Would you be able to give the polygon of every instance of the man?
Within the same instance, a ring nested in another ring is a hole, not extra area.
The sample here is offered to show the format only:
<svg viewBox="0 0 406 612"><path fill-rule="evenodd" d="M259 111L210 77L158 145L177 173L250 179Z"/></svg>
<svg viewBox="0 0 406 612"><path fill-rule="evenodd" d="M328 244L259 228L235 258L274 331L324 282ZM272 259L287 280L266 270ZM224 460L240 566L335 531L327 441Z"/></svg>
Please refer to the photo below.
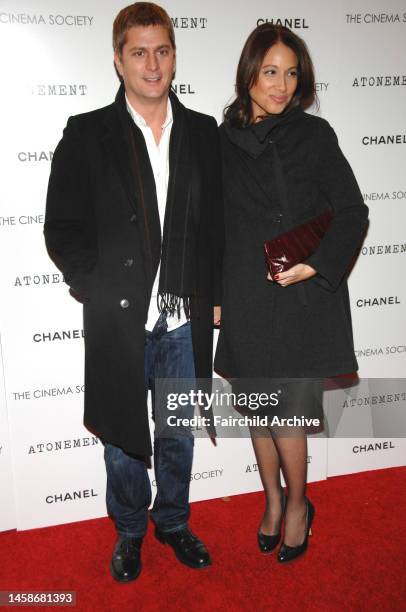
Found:
<svg viewBox="0 0 406 612"><path fill-rule="evenodd" d="M72 295L83 303L85 339L85 425L99 435L104 444L107 475L107 506L119 535L110 566L113 577L123 583L137 578L141 570L141 544L146 531L151 494L147 464L152 451L148 421L147 391L154 388L154 378L210 378L212 369L212 324L219 321L220 283L223 234L220 183L220 159L216 120L185 108L170 88L175 71L176 53L173 26L167 13L154 3L138 2L120 11L113 25L114 62L122 83L113 105L70 118L54 154L48 191L44 233L50 256L63 273ZM193 436L174 436L154 440L154 463L157 493L151 513L157 539L171 546L180 561L192 568L204 568L212 563L204 544L189 530L189 486L193 455Z"/></svg>

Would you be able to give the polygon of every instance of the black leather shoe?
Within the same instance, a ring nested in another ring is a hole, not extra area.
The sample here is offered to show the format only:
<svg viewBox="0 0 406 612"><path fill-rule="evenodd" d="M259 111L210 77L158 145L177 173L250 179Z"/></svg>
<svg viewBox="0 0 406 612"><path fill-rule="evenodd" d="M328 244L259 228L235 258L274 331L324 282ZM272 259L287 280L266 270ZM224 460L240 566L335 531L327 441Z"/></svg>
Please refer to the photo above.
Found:
<svg viewBox="0 0 406 612"><path fill-rule="evenodd" d="M306 498L307 509L306 512L306 526L305 537L303 542L300 546L292 547L288 546L283 543L280 548L277 558L279 562L287 562L292 560L296 558L305 552L307 548L308 543L308 539L309 533L311 529L311 525L315 514L315 509L311 502Z"/></svg>
<svg viewBox="0 0 406 612"><path fill-rule="evenodd" d="M257 534L257 539L259 548L262 553L268 554L274 550L277 546L280 540L281 536L281 529L283 516L286 508L286 496L283 492L282 497L282 515L280 523L280 527L278 533L274 535L268 535L264 534L259 530Z"/></svg>
<svg viewBox="0 0 406 612"><path fill-rule="evenodd" d="M110 569L112 575L114 579L120 582L128 582L137 578L141 572L142 567L140 554L143 538L126 537L120 537L116 544L111 560Z"/></svg>
<svg viewBox="0 0 406 612"><path fill-rule="evenodd" d="M189 567L196 569L203 568L211 565L211 560L208 552L204 544L191 532L189 528L185 528L176 532L166 533L161 531L155 527L155 536L160 542L169 544L172 548L178 560Z"/></svg>

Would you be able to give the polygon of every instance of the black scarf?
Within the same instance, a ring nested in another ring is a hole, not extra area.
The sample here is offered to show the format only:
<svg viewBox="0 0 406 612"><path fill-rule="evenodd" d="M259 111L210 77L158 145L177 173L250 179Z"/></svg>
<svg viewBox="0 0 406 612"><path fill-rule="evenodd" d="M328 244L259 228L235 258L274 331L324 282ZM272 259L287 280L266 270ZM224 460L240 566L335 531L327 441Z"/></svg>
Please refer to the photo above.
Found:
<svg viewBox="0 0 406 612"><path fill-rule="evenodd" d="M279 114L270 114L262 120L243 128L238 127L231 125L229 121L224 122L224 128L229 140L247 152L254 159L259 157L269 145L269 138L275 127L285 126L295 121L303 119L304 113L303 109L298 105L291 108L286 112Z"/></svg>
<svg viewBox="0 0 406 612"><path fill-rule="evenodd" d="M140 220L143 225L143 252L147 262L148 285L152 288L160 261L161 263L157 301L159 312L164 311L171 315L180 314L182 305L187 318L190 319L190 299L196 295L197 277L197 267L196 263L199 186L197 167L192 146L188 112L171 90L170 95L173 117L169 149L169 180L162 239L155 183L147 149L142 132L135 124L126 107L125 92L122 84L116 97L116 103L126 134L134 176Z"/></svg>

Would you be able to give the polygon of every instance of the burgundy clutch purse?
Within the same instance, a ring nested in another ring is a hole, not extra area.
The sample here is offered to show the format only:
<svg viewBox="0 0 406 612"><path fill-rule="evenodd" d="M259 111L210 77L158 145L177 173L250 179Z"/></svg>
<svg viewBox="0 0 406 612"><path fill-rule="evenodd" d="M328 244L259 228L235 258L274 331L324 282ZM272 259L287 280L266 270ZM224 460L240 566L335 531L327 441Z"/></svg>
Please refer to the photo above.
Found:
<svg viewBox="0 0 406 612"><path fill-rule="evenodd" d="M272 277L278 273L286 271L298 263L302 263L311 255L315 252L328 227L334 215L332 209L328 209L308 222L280 235L273 240L264 242L265 258Z"/></svg>

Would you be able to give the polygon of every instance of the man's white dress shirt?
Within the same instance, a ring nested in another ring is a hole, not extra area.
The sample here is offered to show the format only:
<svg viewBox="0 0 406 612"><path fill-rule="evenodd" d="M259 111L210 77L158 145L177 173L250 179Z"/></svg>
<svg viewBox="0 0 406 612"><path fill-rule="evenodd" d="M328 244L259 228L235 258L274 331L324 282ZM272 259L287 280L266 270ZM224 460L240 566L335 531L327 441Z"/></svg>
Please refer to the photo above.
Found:
<svg viewBox="0 0 406 612"><path fill-rule="evenodd" d="M152 130L141 115L132 107L126 95L127 109L136 125L141 131L144 137L155 181L156 191L161 229L161 234L163 234L163 229L168 187L169 177L169 147L170 137L173 121L172 109L169 97L167 104L167 113L166 118L162 126L162 134L158 145L156 142ZM157 305L157 298L159 281L160 265L159 264L152 291L148 314L147 322L145 328L151 332L159 317L159 313ZM179 319L176 313L173 316L167 315L167 321L168 331L172 330L188 322L182 307L181 309L181 315Z"/></svg>

